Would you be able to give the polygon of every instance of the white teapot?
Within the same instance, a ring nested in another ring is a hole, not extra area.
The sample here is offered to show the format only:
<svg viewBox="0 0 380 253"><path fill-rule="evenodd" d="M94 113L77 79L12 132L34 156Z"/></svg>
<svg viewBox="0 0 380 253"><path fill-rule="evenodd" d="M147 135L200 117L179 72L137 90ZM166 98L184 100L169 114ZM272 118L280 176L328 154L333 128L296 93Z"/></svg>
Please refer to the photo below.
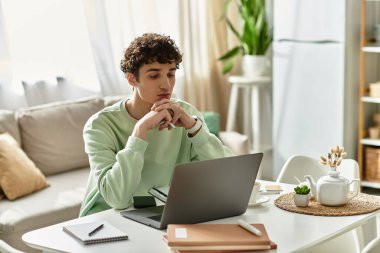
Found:
<svg viewBox="0 0 380 253"><path fill-rule="evenodd" d="M317 201L321 204L327 206L340 206L345 204L354 197L358 195L360 184L359 186L360 180L358 179L352 179L351 181L346 178L338 175L341 173L335 170L331 169L327 176L322 176L316 184L314 180L310 174L304 177L309 183L312 194L317 197ZM350 185L355 182L357 183L357 187L356 187L353 195L349 197L349 189Z"/></svg>

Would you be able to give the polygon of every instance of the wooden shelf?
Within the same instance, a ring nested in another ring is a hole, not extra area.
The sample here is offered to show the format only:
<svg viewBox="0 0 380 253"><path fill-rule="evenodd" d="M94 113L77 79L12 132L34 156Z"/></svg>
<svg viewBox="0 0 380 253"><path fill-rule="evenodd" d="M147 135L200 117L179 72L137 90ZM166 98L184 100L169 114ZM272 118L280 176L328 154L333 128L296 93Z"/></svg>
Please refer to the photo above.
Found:
<svg viewBox="0 0 380 253"><path fill-rule="evenodd" d="M373 97L367 96L365 96L360 99L364 102L371 103L380 103L380 98Z"/></svg>
<svg viewBox="0 0 380 253"><path fill-rule="evenodd" d="M380 139L374 139L365 138L361 139L361 144L366 145L376 146L380 146Z"/></svg>
<svg viewBox="0 0 380 253"><path fill-rule="evenodd" d="M365 181L363 181L365 180L361 181L361 186L367 187L380 189L380 183Z"/></svg>
<svg viewBox="0 0 380 253"><path fill-rule="evenodd" d="M373 27L377 22L372 17L375 11L379 10L380 5L366 5L370 2L380 2L380 0L360 0L360 39L359 62L359 79L358 86L359 94L358 98L360 102L358 104L359 109L358 126L358 160L360 172L360 177L362 180L361 185L367 187L380 189L380 182L371 182L363 180L366 173L366 154L367 156L366 148L369 146L380 148L380 139L369 139L368 134L369 114L375 113L377 104L380 104L380 98L369 96L369 82L374 78L369 78L371 72L366 70L371 70L374 72L377 65L371 66L371 64L366 66L366 57L372 57L368 54L380 54L380 42L377 42L373 37L375 36L367 34L367 27ZM369 11L368 15L366 9L370 10ZM370 20L370 24L366 22ZM371 17L372 18L367 19L367 17ZM377 17L380 15L374 15ZM373 55L377 58L377 55Z"/></svg>

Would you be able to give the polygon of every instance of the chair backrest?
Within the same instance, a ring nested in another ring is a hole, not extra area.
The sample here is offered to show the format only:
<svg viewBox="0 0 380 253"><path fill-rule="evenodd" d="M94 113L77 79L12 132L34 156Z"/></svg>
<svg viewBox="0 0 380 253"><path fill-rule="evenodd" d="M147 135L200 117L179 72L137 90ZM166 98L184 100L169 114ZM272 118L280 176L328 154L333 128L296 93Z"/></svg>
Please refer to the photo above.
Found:
<svg viewBox="0 0 380 253"><path fill-rule="evenodd" d="M359 166L357 162L355 160L351 159L344 159L341 164L337 169L340 173L340 175L341 175L349 179L358 179L360 178L359 173Z"/></svg>
<svg viewBox="0 0 380 253"><path fill-rule="evenodd" d="M280 183L299 184L295 178L296 175L301 181L305 181L304 176L307 175L311 175L316 182L321 176L327 175L329 169L325 166L321 165L317 159L310 157L302 155L294 155L288 159L282 168L276 182ZM339 174L349 179L359 178L359 168L358 164L355 160L351 159L344 159L341 164L337 169L341 174Z"/></svg>
<svg viewBox="0 0 380 253"><path fill-rule="evenodd" d="M322 176L326 175L328 169L320 165L318 160L311 157L306 156L302 155L294 155L288 159L282 168L280 173L277 178L276 182L280 183L299 184L295 178L298 177L301 181L305 181L304 176L307 175L311 175L314 179L316 181Z"/></svg>
<svg viewBox="0 0 380 253"><path fill-rule="evenodd" d="M380 252L380 237L377 237L371 241L362 249L361 253L375 253Z"/></svg>

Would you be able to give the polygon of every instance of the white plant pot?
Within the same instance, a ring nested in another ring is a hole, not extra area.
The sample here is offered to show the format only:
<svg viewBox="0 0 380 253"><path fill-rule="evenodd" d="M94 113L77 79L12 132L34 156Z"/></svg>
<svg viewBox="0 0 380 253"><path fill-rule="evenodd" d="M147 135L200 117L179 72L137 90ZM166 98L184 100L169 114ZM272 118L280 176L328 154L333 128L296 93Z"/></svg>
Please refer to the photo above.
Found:
<svg viewBox="0 0 380 253"><path fill-rule="evenodd" d="M268 57L264 56L250 55L244 55L242 58L242 72L243 76L252 77L254 77L268 75L269 64L269 60Z"/></svg>
<svg viewBox="0 0 380 253"><path fill-rule="evenodd" d="M310 193L306 195L298 194L295 193L294 196L294 202L297 207L307 207L309 203L310 197Z"/></svg>

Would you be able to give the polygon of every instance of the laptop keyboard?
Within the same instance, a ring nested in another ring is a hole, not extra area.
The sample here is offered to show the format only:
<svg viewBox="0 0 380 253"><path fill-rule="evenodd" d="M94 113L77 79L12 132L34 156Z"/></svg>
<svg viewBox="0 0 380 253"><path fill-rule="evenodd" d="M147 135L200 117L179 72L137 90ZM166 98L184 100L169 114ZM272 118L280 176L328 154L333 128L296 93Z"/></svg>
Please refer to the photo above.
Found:
<svg viewBox="0 0 380 253"><path fill-rule="evenodd" d="M150 219L160 222L162 217L162 214L158 214L160 215L156 215L148 217Z"/></svg>

